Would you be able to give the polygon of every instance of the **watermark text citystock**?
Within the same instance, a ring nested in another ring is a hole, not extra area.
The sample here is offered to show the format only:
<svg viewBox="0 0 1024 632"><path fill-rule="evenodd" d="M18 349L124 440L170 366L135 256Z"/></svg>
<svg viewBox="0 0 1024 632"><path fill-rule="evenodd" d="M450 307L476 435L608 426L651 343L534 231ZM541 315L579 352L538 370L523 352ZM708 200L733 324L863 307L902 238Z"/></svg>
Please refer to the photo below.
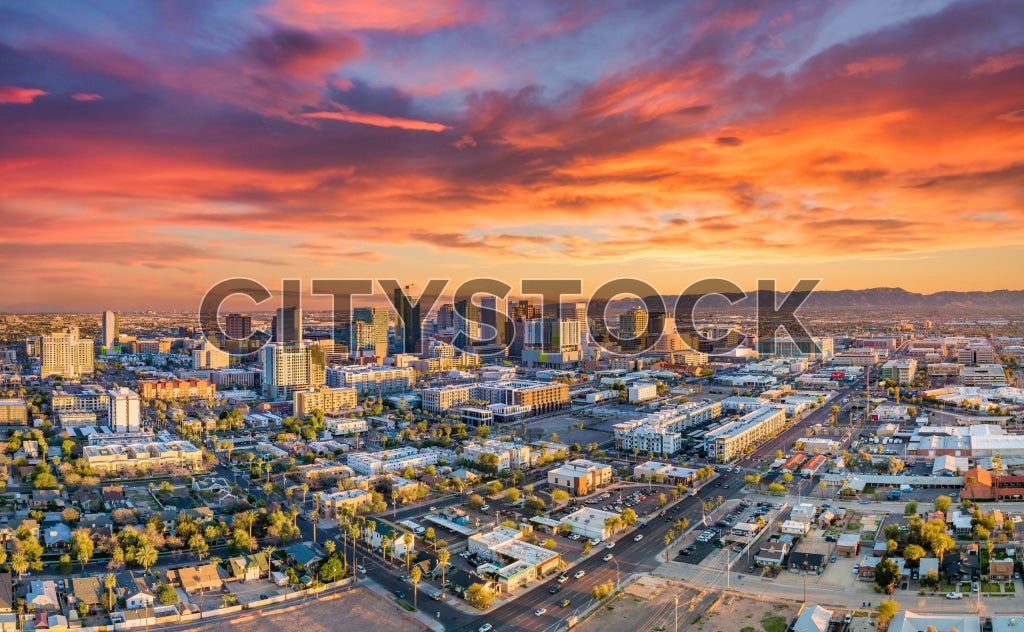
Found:
<svg viewBox="0 0 1024 632"><path fill-rule="evenodd" d="M620 355L642 355L650 351L658 341L650 336L624 337L607 326L606 307L616 297L632 296L641 300L648 315L665 314L674 320L675 333L711 342L696 326L694 314L700 299L717 295L732 305L748 298L748 294L732 281L720 278L706 278L693 283L676 297L670 311L665 299L652 285L635 278L619 278L603 283L586 302L586 326L597 347L603 344L621 348L624 341L631 351ZM515 331L510 316L499 308L511 293L514 287L499 279L477 278L463 282L455 290L452 301L456 321L465 325L457 328L452 344L461 351L486 356L504 356L512 341L498 335L499 331ZM763 341L786 335L803 348L813 348L814 339L795 314L821 280L803 278L784 296L777 292L775 279L760 279L754 298L756 305L756 336ZM217 282L203 297L199 314L201 332L210 343L226 351L248 356L271 340L265 332L255 331L245 340L251 342L242 353L225 342L232 340L221 326L218 316L221 304L231 296L244 295L259 305L273 298L271 291L258 281L246 278L233 278ZM450 279L431 279L417 298L411 297L396 279L379 279L375 282L397 314L396 341L420 340L423 322L435 307ZM340 325L352 322L353 296L373 296L375 283L370 279L312 279L310 294L333 297L333 331L336 336ZM563 297L582 295L582 279L522 279L518 296L541 296L539 313L542 319L558 320ZM266 307L292 309L301 314L301 280L284 278L281 282L281 304ZM301 322L286 332L280 323L278 341L287 343L301 328ZM473 301L478 296L495 297L493 301ZM470 340L467 331L478 331L480 337ZM415 349L401 349L412 354Z"/></svg>

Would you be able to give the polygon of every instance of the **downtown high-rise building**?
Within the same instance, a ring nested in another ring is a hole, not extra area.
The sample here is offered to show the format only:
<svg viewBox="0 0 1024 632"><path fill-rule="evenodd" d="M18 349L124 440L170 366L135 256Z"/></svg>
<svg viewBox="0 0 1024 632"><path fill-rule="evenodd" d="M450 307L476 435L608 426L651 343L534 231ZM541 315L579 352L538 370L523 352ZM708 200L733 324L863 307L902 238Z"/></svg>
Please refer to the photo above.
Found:
<svg viewBox="0 0 1024 632"><path fill-rule="evenodd" d="M640 351L646 346L649 321L648 314L643 308L633 308L619 316L619 330L620 346L623 351Z"/></svg>
<svg viewBox="0 0 1024 632"><path fill-rule="evenodd" d="M263 389L265 397L279 401L291 399L296 390L305 390L325 384L326 374L325 352L319 344L312 342L302 342L293 344L279 343L269 343L260 350L260 357L263 367Z"/></svg>
<svg viewBox="0 0 1024 632"><path fill-rule="evenodd" d="M91 375L94 371L94 341L90 339L80 339L78 327L65 327L61 330L41 336L40 347L41 366L40 371L40 378L44 379L52 376L60 376L66 378L78 378L84 375Z"/></svg>
<svg viewBox="0 0 1024 632"><path fill-rule="evenodd" d="M456 338L460 343L463 349L476 344L481 340L481 330L480 326L481 314L479 306L473 303L471 299L467 299L455 303L455 326Z"/></svg>
<svg viewBox="0 0 1024 632"><path fill-rule="evenodd" d="M141 425L141 402L139 394L125 387L121 387L108 390L108 426L116 432L138 432Z"/></svg>
<svg viewBox="0 0 1024 632"><path fill-rule="evenodd" d="M119 333L119 313L109 310L103 312L101 327L101 335L103 348L110 349L118 339Z"/></svg>
<svg viewBox="0 0 1024 632"><path fill-rule="evenodd" d="M450 329L454 329L455 319L454 306L449 303L445 304L442 304L438 310L437 319L437 325L438 333L443 333Z"/></svg>
<svg viewBox="0 0 1024 632"><path fill-rule="evenodd" d="M271 321L272 337L273 342L292 343L299 343L303 341L302 322L302 313L301 308L293 306L278 308Z"/></svg>
<svg viewBox="0 0 1024 632"><path fill-rule="evenodd" d="M418 301L405 294L401 288L394 288L394 305L396 306L397 316L395 335L396 349L397 353L415 354L421 352L422 328L421 310ZM411 289L406 285L406 290Z"/></svg>
<svg viewBox="0 0 1024 632"><path fill-rule="evenodd" d="M350 352L353 357L368 356L383 357L387 355L389 320L389 313L386 308L374 307L358 307L353 310L351 331Z"/></svg>
<svg viewBox="0 0 1024 632"><path fill-rule="evenodd" d="M235 339L246 339L250 337L252 332L252 319L249 314L237 313L232 313L227 315L226 320L226 334L228 338Z"/></svg>

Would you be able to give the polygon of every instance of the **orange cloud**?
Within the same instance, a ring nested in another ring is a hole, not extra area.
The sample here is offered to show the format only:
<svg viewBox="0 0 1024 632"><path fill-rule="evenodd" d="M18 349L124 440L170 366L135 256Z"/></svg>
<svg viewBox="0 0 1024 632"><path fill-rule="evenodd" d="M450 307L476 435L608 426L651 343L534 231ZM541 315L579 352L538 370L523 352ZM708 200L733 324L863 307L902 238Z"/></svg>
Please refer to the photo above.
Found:
<svg viewBox="0 0 1024 632"><path fill-rule="evenodd" d="M881 56L860 60L846 64L844 68L846 74L850 76L861 76L883 72L887 72L903 68L904 62L903 58L892 56Z"/></svg>
<svg viewBox="0 0 1024 632"><path fill-rule="evenodd" d="M996 74L1022 66L1024 66L1024 53L1018 52L1005 53L1007 54L986 57L985 61L971 70L971 75L979 75Z"/></svg>
<svg viewBox="0 0 1024 632"><path fill-rule="evenodd" d="M93 93L76 93L71 96L71 98L76 101L83 102L98 101L103 99L102 95L97 94Z"/></svg>
<svg viewBox="0 0 1024 632"><path fill-rule="evenodd" d="M0 86L0 104L31 104L36 98L48 94L44 90L11 86Z"/></svg>
<svg viewBox="0 0 1024 632"><path fill-rule="evenodd" d="M441 132L451 128L442 124L398 117L393 117L372 113L344 110L346 111L324 111L303 113L301 117L309 119L337 120L346 122L379 127L438 132Z"/></svg>

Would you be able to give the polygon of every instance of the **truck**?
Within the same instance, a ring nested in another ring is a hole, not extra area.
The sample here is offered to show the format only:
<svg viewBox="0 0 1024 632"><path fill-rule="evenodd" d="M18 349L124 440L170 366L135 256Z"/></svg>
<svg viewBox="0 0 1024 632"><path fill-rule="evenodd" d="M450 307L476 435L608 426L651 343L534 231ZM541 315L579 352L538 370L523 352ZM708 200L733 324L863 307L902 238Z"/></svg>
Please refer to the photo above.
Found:
<svg viewBox="0 0 1024 632"><path fill-rule="evenodd" d="M402 526L405 527L411 531L418 536L422 535L425 531L425 528L419 524L411 520L403 520L398 523Z"/></svg>
<svg viewBox="0 0 1024 632"><path fill-rule="evenodd" d="M893 500L899 500L901 496L901 490L897 489L893 489L888 492L888 499Z"/></svg>

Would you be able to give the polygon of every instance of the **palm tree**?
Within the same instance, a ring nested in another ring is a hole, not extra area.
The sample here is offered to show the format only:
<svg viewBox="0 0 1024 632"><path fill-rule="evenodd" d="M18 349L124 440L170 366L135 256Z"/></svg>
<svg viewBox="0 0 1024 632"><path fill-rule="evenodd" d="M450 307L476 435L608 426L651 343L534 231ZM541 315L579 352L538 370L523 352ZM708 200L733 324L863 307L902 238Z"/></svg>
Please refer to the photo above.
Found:
<svg viewBox="0 0 1024 632"><path fill-rule="evenodd" d="M306 495L309 491L309 487L308 483L302 483L301 486L301 490L303 495L302 498L302 503L304 507L305 505L306 499Z"/></svg>
<svg viewBox="0 0 1024 632"><path fill-rule="evenodd" d="M396 489L391 491L391 496L393 507L393 520L396 519L397 506L397 502L399 495Z"/></svg>
<svg viewBox="0 0 1024 632"><path fill-rule="evenodd" d="M136 551L135 560L144 570L149 575L149 569L157 562L159 553L158 550L148 543L141 547Z"/></svg>
<svg viewBox="0 0 1024 632"><path fill-rule="evenodd" d="M441 567L442 575L442 589L441 593L443 599L444 596L445 580L445 571L450 558L450 552L446 549L442 549L437 553L438 563Z"/></svg>
<svg viewBox="0 0 1024 632"><path fill-rule="evenodd" d="M116 576L109 572L104 578L103 583L108 592L108 611L113 611L114 602L113 589L117 584Z"/></svg>
<svg viewBox="0 0 1024 632"><path fill-rule="evenodd" d="M317 538L317 525L320 515L318 510L314 509L310 514L310 520L313 526L313 541L315 545Z"/></svg>
<svg viewBox="0 0 1024 632"><path fill-rule="evenodd" d="M666 534L663 539L666 549L665 554L665 558L667 562L669 559L669 548L674 539L675 535L674 530L670 529Z"/></svg>
<svg viewBox="0 0 1024 632"><path fill-rule="evenodd" d="M328 554L329 555L334 553L336 549L336 545L333 540L329 540L325 542L324 547Z"/></svg>
<svg viewBox="0 0 1024 632"><path fill-rule="evenodd" d="M237 603L238 599L236 595L231 593L226 594L222 595L222 607L226 608L235 603Z"/></svg>
<svg viewBox="0 0 1024 632"><path fill-rule="evenodd" d="M353 562L352 566L353 572L353 577L355 577L356 571L356 556L357 552L356 549L357 539L359 535L359 528L355 525L350 525L349 528L350 533L349 534L352 540L353 548Z"/></svg>
<svg viewBox="0 0 1024 632"><path fill-rule="evenodd" d="M405 533L402 538L405 549L406 563L408 572L411 559L413 540L414 539L413 534L409 533Z"/></svg>
<svg viewBox="0 0 1024 632"><path fill-rule="evenodd" d="M387 536L383 536L381 539L381 551L382 557L386 562L387 558L387 552L389 545L390 547L391 539Z"/></svg>
<svg viewBox="0 0 1024 632"><path fill-rule="evenodd" d="M418 609L417 601L418 585L421 580L422 576L422 571L419 565L411 569L410 578L414 587L414 609Z"/></svg>
<svg viewBox="0 0 1024 632"><path fill-rule="evenodd" d="M396 546L393 545L397 543L398 539L398 535L395 529L391 529L389 533L390 539L393 544L392 549L391 547L390 561L393 565L393 559Z"/></svg>

